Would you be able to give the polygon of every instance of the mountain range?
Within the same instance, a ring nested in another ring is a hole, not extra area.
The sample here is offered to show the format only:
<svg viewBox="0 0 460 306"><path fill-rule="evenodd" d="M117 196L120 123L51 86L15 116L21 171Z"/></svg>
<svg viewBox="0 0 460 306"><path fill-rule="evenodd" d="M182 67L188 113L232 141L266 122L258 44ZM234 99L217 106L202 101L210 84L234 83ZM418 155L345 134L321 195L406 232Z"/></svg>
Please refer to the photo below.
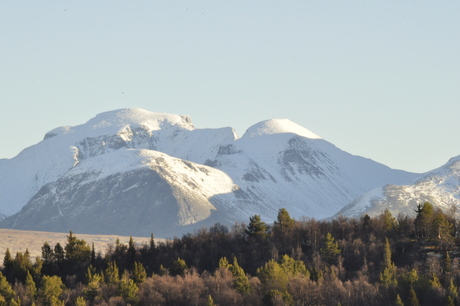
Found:
<svg viewBox="0 0 460 306"><path fill-rule="evenodd" d="M327 218L335 215L358 216L364 213L377 213L389 206L394 213L410 211L414 203L428 199L445 208L451 204L459 204L459 158L455 158L443 167L424 174L412 173L393 169L369 159L349 154L308 130L287 119L273 119L260 122L252 126L239 138L231 127L213 129L195 128L189 116L155 113L140 109L129 108L99 114L84 124L73 127L59 127L47 133L42 141L25 149L13 159L0 159L0 212L5 218L0 223L0 227L19 229L65 232L72 230L79 233L147 236L154 232L156 237L171 237L219 223L230 226L236 223L247 222L250 216L258 213L265 222L273 222L280 208L286 208L293 218Z"/></svg>

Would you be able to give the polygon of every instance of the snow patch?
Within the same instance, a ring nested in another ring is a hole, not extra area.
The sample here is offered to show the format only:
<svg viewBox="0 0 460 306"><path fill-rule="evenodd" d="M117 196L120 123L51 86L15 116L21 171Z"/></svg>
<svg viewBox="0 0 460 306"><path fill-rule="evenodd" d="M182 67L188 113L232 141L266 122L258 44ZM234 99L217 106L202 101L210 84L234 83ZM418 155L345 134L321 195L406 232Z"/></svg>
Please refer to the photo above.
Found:
<svg viewBox="0 0 460 306"><path fill-rule="evenodd" d="M249 128L243 136L244 137L254 137L264 135L268 135L289 133L296 134L303 137L313 139L319 139L322 138L312 132L297 124L287 119L272 119L263 121L256 124Z"/></svg>

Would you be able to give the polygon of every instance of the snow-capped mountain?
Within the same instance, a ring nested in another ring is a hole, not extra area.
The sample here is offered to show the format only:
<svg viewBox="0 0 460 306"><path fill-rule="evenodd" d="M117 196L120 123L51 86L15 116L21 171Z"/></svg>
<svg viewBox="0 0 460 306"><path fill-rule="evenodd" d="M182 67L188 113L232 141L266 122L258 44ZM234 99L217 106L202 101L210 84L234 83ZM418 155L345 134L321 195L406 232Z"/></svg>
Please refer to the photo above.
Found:
<svg viewBox="0 0 460 306"><path fill-rule="evenodd" d="M346 206L336 214L351 217L357 217L367 213L371 217L379 214L388 208L392 214L396 216L399 212L410 216L414 216L417 205L425 202L429 202L435 206L447 211L453 207L460 208L460 156L457 156L441 167L425 174L413 184L407 185L387 185L375 189L357 199Z"/></svg>
<svg viewBox="0 0 460 306"><path fill-rule="evenodd" d="M308 130L286 119L267 120L251 126L240 139L231 128L209 129L196 129L188 116L154 113L139 109L123 109L100 114L86 123L75 127L60 127L47 133L44 140L24 150L13 159L0 160L0 213L9 216L0 225L11 228L62 231L72 230L83 233L104 233L116 234L170 236L219 222L230 225L236 222L246 222L251 215L258 214L267 222L275 221L278 209L284 206L294 218L308 217L323 218L331 216L352 200L377 187L387 184L409 184L419 175L398 170L394 170L368 159L346 153Z"/></svg>

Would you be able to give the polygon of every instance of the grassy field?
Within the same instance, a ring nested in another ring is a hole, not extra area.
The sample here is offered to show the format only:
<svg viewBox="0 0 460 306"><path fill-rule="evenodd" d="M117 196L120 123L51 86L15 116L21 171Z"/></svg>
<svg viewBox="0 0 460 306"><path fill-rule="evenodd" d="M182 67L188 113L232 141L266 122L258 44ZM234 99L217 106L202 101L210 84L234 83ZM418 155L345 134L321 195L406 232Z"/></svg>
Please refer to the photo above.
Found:
<svg viewBox="0 0 460 306"><path fill-rule="evenodd" d="M59 242L63 248L66 244L69 233L61 233L47 232L0 229L0 265L3 265L3 259L6 249L9 248L12 256L15 257L16 252L24 252L27 248L31 254L31 258L35 258L37 256L41 256L41 248L45 242L48 242L52 248ZM115 244L116 239L119 238L120 242L127 245L130 237L109 235L93 235L73 233L77 238L85 240L91 247L92 242L94 244L96 252L105 253L109 244ZM145 243L149 244L150 238L146 237L133 237L134 242L141 245ZM155 239L157 242L164 239Z"/></svg>

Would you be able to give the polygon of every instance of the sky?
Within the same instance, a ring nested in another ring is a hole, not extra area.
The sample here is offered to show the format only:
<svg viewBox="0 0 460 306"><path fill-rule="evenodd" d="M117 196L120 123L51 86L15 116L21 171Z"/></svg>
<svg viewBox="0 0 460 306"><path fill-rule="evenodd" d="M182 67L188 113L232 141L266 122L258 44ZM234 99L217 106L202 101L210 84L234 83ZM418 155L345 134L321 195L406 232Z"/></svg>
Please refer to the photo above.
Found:
<svg viewBox="0 0 460 306"><path fill-rule="evenodd" d="M460 152L460 1L273 1L269 0L251 1L152 0L126 1L112 0L84 1L49 0L45 1L0 1L0 158L12 158L25 148L41 141L47 132L59 126L82 124L101 112L130 107L138 107L154 112L190 115L196 128L233 127L240 137L251 125L266 119L290 119L349 153L369 158L393 168L416 172L425 172L441 166Z"/></svg>

